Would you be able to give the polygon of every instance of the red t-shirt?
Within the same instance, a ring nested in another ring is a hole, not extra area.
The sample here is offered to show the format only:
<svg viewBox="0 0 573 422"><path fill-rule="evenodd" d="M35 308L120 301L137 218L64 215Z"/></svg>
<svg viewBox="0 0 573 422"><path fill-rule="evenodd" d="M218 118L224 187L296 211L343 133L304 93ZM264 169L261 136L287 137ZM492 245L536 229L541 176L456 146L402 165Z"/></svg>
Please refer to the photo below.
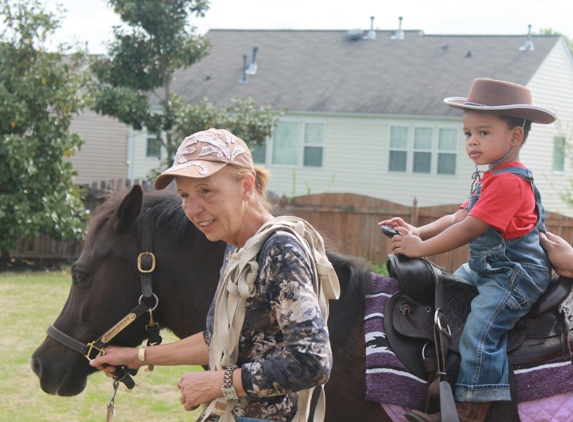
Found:
<svg viewBox="0 0 573 422"><path fill-rule="evenodd" d="M504 173L495 175L490 171L485 171L482 178L482 191L479 199L471 210L469 215L479 219L492 226L507 240L525 235L534 227L537 221L536 204L531 184L521 177L510 173ZM526 168L519 162L510 162L498 167L495 171L508 167L519 167ZM460 207L465 209L469 200Z"/></svg>

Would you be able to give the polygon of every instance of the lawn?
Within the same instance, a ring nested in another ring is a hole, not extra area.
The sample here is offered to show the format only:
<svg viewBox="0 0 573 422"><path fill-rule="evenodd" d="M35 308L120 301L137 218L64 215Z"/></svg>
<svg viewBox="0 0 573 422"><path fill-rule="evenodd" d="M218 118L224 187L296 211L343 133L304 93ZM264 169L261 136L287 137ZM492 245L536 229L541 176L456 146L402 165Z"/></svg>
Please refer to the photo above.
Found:
<svg viewBox="0 0 573 422"><path fill-rule="evenodd" d="M60 271L10 273L0 271L0 296L2 300L2 332L0 344L0 421L105 421L107 405L112 391L112 380L99 373L92 375L84 392L74 397L60 397L48 395L41 390L38 379L29 366L29 360L32 354L45 338L47 327L58 317L67 297L71 280L68 269ZM179 391L176 387L177 380L182 373L194 370L203 370L199 367L156 367L153 372L140 371L135 378L136 386L131 392L121 385L115 400L114 421L160 420L165 421L185 421L194 420L198 412L186 413L179 401ZM163 332L164 343L177 340L172 334Z"/></svg>

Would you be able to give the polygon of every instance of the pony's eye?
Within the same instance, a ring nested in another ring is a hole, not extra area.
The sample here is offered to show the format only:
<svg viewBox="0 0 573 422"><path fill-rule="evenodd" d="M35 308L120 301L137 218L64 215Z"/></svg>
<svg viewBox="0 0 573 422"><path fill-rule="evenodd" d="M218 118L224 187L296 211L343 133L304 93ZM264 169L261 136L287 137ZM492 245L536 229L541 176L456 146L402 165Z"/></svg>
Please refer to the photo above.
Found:
<svg viewBox="0 0 573 422"><path fill-rule="evenodd" d="M73 282L80 285L86 283L88 279L89 278L87 274L78 272L74 272L72 275Z"/></svg>

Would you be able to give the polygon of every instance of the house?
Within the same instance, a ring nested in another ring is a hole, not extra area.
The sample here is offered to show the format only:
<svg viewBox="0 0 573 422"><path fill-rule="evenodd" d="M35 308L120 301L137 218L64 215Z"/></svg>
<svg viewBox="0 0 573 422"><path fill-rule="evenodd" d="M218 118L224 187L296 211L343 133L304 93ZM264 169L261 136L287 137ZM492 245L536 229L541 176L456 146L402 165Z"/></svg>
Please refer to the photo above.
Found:
<svg viewBox="0 0 573 422"><path fill-rule="evenodd" d="M561 201L559 193L571 184L573 165L565 156L563 146L573 135L573 58L562 36L428 35L420 31L376 31L374 35L355 31L271 30L211 30L206 35L212 42L211 54L192 67L177 73L171 88L193 104L205 98L220 105L229 105L234 97L252 97L258 104L287 109L266 145L254 151L255 161L266 166L273 175L268 189L279 195L293 196L321 192L351 192L409 205L416 199L419 206L460 203L468 196L474 165L466 155L461 121L462 113L445 105L442 98L453 96L466 96L474 78L481 77L504 80L526 85L532 91L534 103L551 109L559 116L558 122L550 125L534 125L520 158L533 172L547 210L573 216L573 210ZM158 153L144 132L133 134L131 176L140 178L159 163L148 154Z"/></svg>
<svg viewBox="0 0 573 422"><path fill-rule="evenodd" d="M73 120L70 129L80 134L85 141L80 151L68 159L78 174L74 178L76 184L83 185L118 179L128 179L130 165L129 154L130 136L133 132L128 126L108 117L103 117L88 111Z"/></svg>

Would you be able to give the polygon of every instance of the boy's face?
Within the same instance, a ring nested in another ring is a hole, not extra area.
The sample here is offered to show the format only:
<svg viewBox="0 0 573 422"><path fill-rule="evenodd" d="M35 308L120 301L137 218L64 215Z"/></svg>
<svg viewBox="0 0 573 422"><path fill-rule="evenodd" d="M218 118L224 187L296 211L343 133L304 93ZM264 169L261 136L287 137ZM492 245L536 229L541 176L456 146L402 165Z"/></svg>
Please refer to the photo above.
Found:
<svg viewBox="0 0 573 422"><path fill-rule="evenodd" d="M493 113L481 111L465 110L463 120L463 128L466 140L466 151L471 160L478 165L494 164L508 153L511 148L521 145L521 140L524 134L517 128L510 130L507 123ZM519 155L519 148L516 148L508 158L503 162L508 162L516 159Z"/></svg>

